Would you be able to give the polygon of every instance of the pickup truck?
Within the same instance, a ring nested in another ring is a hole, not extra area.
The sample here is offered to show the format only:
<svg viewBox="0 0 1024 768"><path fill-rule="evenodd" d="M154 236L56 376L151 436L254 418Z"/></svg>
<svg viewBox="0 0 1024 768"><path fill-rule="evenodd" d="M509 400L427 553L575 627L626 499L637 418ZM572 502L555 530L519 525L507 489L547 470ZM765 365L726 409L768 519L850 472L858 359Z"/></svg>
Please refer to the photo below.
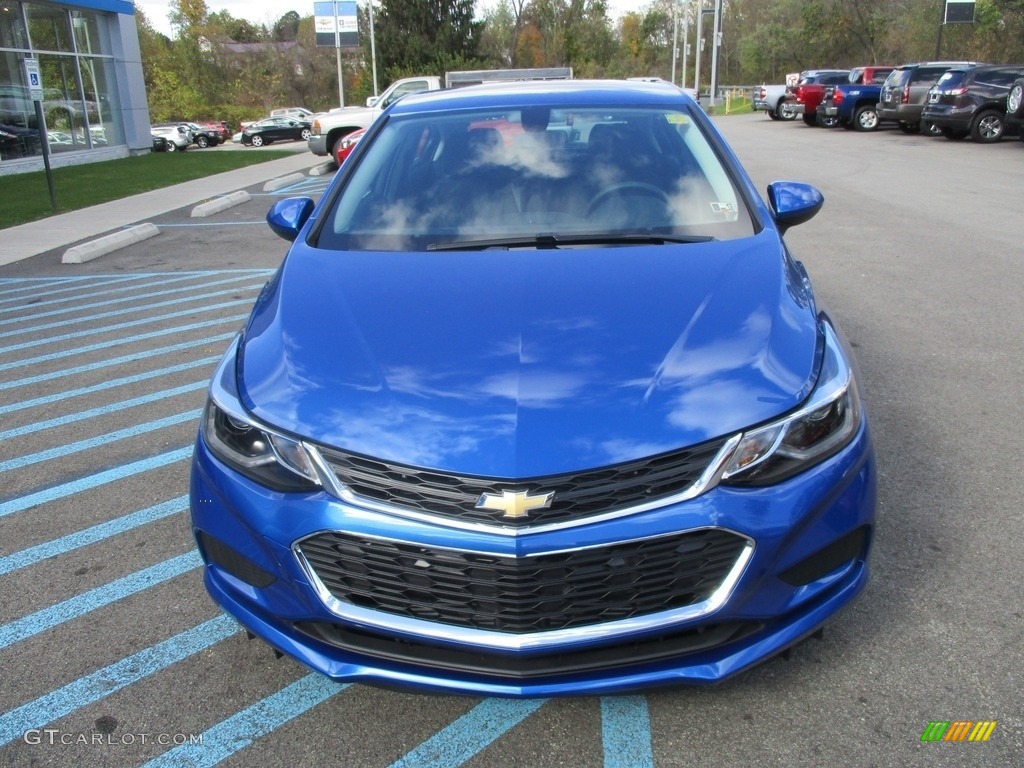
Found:
<svg viewBox="0 0 1024 768"><path fill-rule="evenodd" d="M823 98L825 87L829 85L835 85L847 82L850 70L808 70L800 73L800 78L795 90L796 110L802 114L804 122L811 126L818 125L817 118L817 108Z"/></svg>
<svg viewBox="0 0 1024 768"><path fill-rule="evenodd" d="M754 88L753 97L753 111L765 111L772 120L792 120L796 118L797 114L793 107L794 101L790 90L798 81L798 74L786 76L787 83L783 85L762 85Z"/></svg>
<svg viewBox="0 0 1024 768"><path fill-rule="evenodd" d="M894 66L873 66L855 67L850 73L848 83L826 87L823 99L816 112L818 123L824 126L835 124L860 131L875 131L881 122L877 110L877 104L880 100L882 86Z"/></svg>
<svg viewBox="0 0 1024 768"><path fill-rule="evenodd" d="M572 67L554 67L549 68L492 70L448 72L443 81L438 76L419 76L401 79L394 82L378 97L368 97L365 107L346 107L338 108L316 115L312 124L312 134L308 141L308 148L314 154L324 156L329 155L337 161L342 139L353 131L366 128L392 103L403 96L411 93L459 87L484 83L521 80L572 79Z"/></svg>

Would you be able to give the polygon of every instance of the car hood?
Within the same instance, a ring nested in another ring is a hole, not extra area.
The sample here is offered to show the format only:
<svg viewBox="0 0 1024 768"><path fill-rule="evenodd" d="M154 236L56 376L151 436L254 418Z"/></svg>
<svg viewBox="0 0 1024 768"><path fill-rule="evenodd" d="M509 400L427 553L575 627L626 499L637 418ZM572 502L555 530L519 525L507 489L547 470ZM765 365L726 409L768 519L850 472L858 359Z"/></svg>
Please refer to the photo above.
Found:
<svg viewBox="0 0 1024 768"><path fill-rule="evenodd" d="M735 432L792 410L810 393L816 372L818 333L815 311L802 271L786 256L771 230L740 242L586 249L423 253L325 252L298 243L260 297L244 332L237 364L239 391L245 408L268 424L318 443L393 462L459 473L522 479L595 467L657 454Z"/></svg>

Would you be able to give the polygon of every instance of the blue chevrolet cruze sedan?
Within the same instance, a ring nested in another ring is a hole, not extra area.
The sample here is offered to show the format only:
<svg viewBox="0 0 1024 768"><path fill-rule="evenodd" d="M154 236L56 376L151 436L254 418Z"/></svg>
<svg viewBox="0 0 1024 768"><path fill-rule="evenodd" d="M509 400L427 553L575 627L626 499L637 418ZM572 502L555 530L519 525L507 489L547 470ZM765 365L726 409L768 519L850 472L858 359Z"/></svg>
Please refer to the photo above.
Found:
<svg viewBox="0 0 1024 768"><path fill-rule="evenodd" d="M840 331L815 300L807 273L782 242L783 231L816 215L824 200L814 187L789 181L770 184L765 203L709 119L685 93L666 83L565 81L481 86L405 97L377 119L320 200L285 199L268 213L270 228L293 244L213 376L196 446L191 477L192 526L205 563L205 585L216 602L275 649L336 680L398 686L424 691L523 697L590 694L719 681L757 664L811 635L864 588L876 506L875 462L854 362Z"/></svg>

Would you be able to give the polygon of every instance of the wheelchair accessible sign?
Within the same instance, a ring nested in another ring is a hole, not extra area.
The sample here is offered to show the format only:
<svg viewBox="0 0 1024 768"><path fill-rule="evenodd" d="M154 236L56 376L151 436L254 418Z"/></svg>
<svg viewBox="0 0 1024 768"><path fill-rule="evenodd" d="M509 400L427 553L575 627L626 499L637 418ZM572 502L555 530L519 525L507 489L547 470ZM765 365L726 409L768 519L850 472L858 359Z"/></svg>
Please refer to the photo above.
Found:
<svg viewBox="0 0 1024 768"><path fill-rule="evenodd" d="M24 59L23 61L26 81L28 85L30 93L30 99L33 101L43 101L43 87L39 67L39 61L36 59Z"/></svg>

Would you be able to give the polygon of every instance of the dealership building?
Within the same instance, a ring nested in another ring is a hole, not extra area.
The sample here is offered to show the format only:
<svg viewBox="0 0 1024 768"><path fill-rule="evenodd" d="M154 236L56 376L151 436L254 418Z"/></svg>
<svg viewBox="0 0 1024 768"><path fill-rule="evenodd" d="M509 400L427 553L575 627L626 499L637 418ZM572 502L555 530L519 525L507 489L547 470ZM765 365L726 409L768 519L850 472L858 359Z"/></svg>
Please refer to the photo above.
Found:
<svg viewBox="0 0 1024 768"><path fill-rule="evenodd" d="M124 0L83 0L74 3L0 0L0 175L43 169L43 141L49 149L51 164L57 166L118 158L150 150L152 144L144 79L133 4ZM35 60L26 67L25 59Z"/></svg>

